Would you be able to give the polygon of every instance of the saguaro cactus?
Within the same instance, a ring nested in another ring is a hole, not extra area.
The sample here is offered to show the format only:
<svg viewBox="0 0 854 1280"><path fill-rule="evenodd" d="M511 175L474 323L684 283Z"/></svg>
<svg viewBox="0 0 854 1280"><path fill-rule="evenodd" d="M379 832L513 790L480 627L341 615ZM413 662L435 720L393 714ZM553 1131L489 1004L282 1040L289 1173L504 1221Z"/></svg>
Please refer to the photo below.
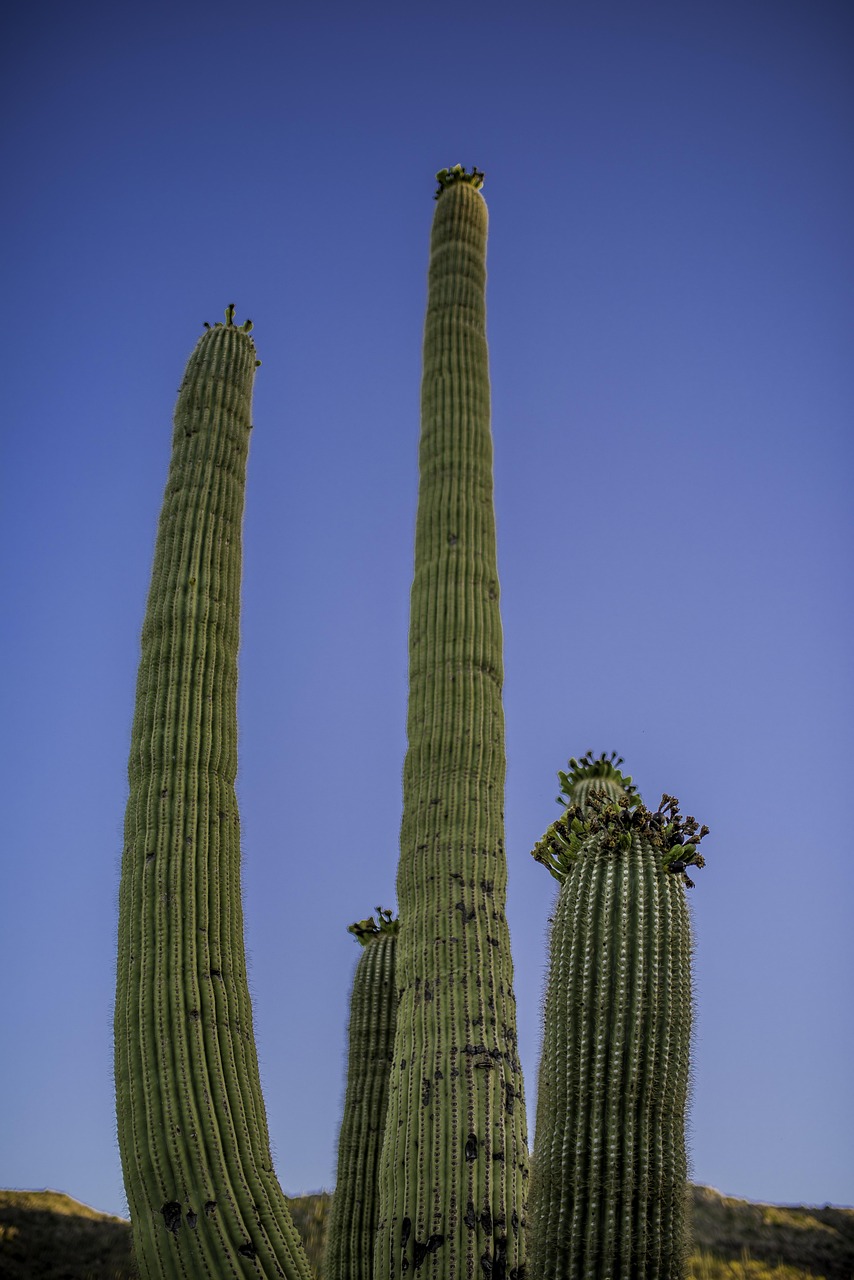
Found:
<svg viewBox="0 0 854 1280"><path fill-rule="evenodd" d="M354 976L350 1007L347 1084L338 1146L337 1179L328 1228L324 1270L325 1280L370 1280L373 1276L373 1254L378 1218L378 1169L385 1124L396 1015L395 958L398 924L390 912L377 907L377 922L371 917L349 927L364 948Z"/></svg>
<svg viewBox="0 0 854 1280"><path fill-rule="evenodd" d="M691 934L685 892L687 865L704 865L696 846L708 829L680 816L676 800L665 795L657 813L649 812L615 759L570 760L571 775L560 774L567 809L533 851L561 883L552 931L539 1085L530 1210L531 1270L538 1280L681 1280L685 1276L687 1171L684 1133L691 1029Z"/></svg>
<svg viewBox="0 0 854 1280"><path fill-rule="evenodd" d="M396 968L399 1003L382 1166L375 1276L395 1280L411 1269L446 1280L476 1276L518 1280L523 1273L523 1223L528 1159L522 1079L517 1050L511 956L505 912L503 665L492 490L492 453L485 306L486 207L478 191L482 173L442 170L432 233L423 360L420 477L411 604L408 728L398 886L400 921Z"/></svg>
<svg viewBox="0 0 854 1280"><path fill-rule="evenodd" d="M121 876L115 1033L118 1133L138 1265L144 1278L264 1276L309 1279L309 1267L272 1168L254 1039L244 953L238 814L234 786L237 762L236 701L242 518L255 352L247 327L235 328L231 306L225 321L203 335L190 358L175 411L172 457L158 533L143 635L129 766L130 785Z"/></svg>

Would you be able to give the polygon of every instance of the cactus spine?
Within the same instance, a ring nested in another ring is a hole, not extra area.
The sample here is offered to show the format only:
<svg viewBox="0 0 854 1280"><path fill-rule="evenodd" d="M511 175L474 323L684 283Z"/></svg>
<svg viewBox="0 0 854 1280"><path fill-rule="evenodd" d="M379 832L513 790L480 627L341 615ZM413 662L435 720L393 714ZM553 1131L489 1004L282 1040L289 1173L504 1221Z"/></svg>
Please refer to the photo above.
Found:
<svg viewBox="0 0 854 1280"><path fill-rule="evenodd" d="M262 1276L309 1280L309 1267L273 1171L254 1040L244 952L238 814L234 786L237 763L236 701L242 518L255 352L252 338L234 326L231 306L223 324L205 332L190 357L175 412L172 456L158 534L143 634L129 766L130 785L121 876L115 1033L118 1133L138 1265L143 1278Z"/></svg>
<svg viewBox="0 0 854 1280"><path fill-rule="evenodd" d="M704 865L696 846L708 830L680 816L675 799L665 796L657 813L649 813L613 758L594 761L589 754L560 780L570 807L533 850L561 883L551 936L530 1207L532 1272L540 1280L682 1280L685 1275L687 1169L684 1130L688 1087L692 1005L690 924L684 890L687 865Z"/></svg>
<svg viewBox="0 0 854 1280"><path fill-rule="evenodd" d="M423 358L419 491L411 604L408 730L398 888L400 919L396 979L400 996L382 1163L375 1276L395 1280L411 1269L446 1280L478 1275L517 1280L523 1275L523 1223L528 1159L521 1068L518 1060L511 957L505 912L503 664L493 505L488 360L485 330L486 207L478 191L482 174L441 170L432 234Z"/></svg>
<svg viewBox="0 0 854 1280"><path fill-rule="evenodd" d="M396 1014L395 961L398 925L389 912L377 907L378 923L371 917L349 927L364 948L356 968L351 996L347 1085L338 1147L337 1178L328 1227L324 1269L325 1280L370 1280L373 1276L373 1251L378 1219L378 1168L385 1123Z"/></svg>

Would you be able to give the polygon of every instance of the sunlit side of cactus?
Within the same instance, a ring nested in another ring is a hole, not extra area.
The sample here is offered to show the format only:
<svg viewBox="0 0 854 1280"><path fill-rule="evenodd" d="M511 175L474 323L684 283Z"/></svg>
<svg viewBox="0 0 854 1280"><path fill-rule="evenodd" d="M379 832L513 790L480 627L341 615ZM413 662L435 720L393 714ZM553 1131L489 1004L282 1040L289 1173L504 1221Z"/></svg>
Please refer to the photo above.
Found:
<svg viewBox="0 0 854 1280"><path fill-rule="evenodd" d="M565 800L581 795L535 847L534 855L562 882L552 927L530 1208L531 1272L539 1280L682 1280L686 1274L686 1209L687 1179L685 1130L692 1014L690 925L685 893L687 865L704 865L697 846L704 833L691 818L681 819L675 799L665 796L657 813L649 813L614 759L585 757L562 782Z"/></svg>
<svg viewBox="0 0 854 1280"><path fill-rule="evenodd" d="M521 1280L524 1259L523 1226L528 1157L522 1079L518 1056L509 936L505 913L503 661L492 488L489 373L485 328L486 207L478 190L482 174L442 170L432 233L423 357L419 492L411 605L408 731L398 887L400 922L396 968L400 996L381 1174L380 1220L375 1267L376 1280L397 1280L410 1270L443 1280L475 1276Z"/></svg>
<svg viewBox="0 0 854 1280"><path fill-rule="evenodd" d="M371 917L349 927L364 948L356 968L350 1004L349 1043L346 1092L338 1146L337 1177L328 1229L323 1280L372 1280L374 1247L378 1218L378 1166L385 1124L396 1015L395 958L398 922L387 912L377 907L377 922Z"/></svg>
<svg viewBox="0 0 854 1280"><path fill-rule="evenodd" d="M235 328L230 306L224 324L208 330L190 357L175 412L172 455L159 527L143 634L129 766L130 785L120 888L115 1046L118 1135L139 1271L146 1280L245 1276L309 1280L309 1267L273 1170L254 1039L244 951L238 812L234 786L237 764L237 690L242 516L256 355L247 327Z"/></svg>

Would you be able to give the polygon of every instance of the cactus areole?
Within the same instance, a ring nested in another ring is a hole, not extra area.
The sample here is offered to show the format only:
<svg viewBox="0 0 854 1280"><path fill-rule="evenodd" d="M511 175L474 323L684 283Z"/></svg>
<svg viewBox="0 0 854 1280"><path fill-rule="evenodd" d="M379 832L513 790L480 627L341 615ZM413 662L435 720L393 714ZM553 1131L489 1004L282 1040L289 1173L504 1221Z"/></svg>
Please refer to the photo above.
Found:
<svg viewBox="0 0 854 1280"><path fill-rule="evenodd" d="M237 735L236 706L242 518L256 349L244 327L235 328L230 305L225 322L204 333L190 358L175 412L172 455L157 539L144 627L129 767L130 786L120 887L115 1045L118 1134L138 1267L143 1280L245 1276L309 1280L310 1270L273 1169L257 1062L244 952L238 815L235 790Z"/></svg>
<svg viewBox="0 0 854 1280"><path fill-rule="evenodd" d="M614 759L588 756L559 777L568 808L532 851L561 883L552 929L537 1107L537 1121L530 1208L531 1271L540 1280L685 1280L687 1167L685 1133L691 1029L691 933L684 888L691 885L685 867L705 865L697 846L709 830L680 815L676 799L665 795L656 813L648 811Z"/></svg>
<svg viewBox="0 0 854 1280"><path fill-rule="evenodd" d="M374 1273L378 1280L394 1280L417 1271L436 1280L520 1280L524 1272L523 1230L528 1158L522 1078L518 1056L509 936L505 913L503 662L492 488L492 452L485 302L487 215L477 170L466 179L442 170L432 232L423 356L419 482L409 644L409 696L398 890L400 922L395 966L399 1000L380 1183L380 1215Z"/></svg>

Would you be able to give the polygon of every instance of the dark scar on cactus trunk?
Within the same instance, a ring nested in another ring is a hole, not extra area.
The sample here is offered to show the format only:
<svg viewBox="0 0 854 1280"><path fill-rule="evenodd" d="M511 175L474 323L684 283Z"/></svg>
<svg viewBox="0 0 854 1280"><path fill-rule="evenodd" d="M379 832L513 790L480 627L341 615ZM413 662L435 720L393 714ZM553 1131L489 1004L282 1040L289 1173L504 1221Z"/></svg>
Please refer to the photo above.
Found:
<svg viewBox="0 0 854 1280"><path fill-rule="evenodd" d="M181 1205L176 1201L165 1202L160 1211L163 1216L166 1229L177 1236L181 1223Z"/></svg>

